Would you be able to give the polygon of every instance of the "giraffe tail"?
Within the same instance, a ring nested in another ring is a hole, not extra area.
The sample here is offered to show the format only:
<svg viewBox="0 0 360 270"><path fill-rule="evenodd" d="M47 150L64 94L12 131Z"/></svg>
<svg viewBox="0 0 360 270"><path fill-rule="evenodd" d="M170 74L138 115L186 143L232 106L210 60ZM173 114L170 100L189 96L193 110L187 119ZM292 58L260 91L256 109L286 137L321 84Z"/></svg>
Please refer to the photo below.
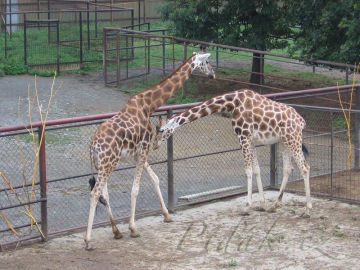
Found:
<svg viewBox="0 0 360 270"><path fill-rule="evenodd" d="M90 191L91 189L92 191L95 185L96 181L96 180L94 176L92 176L89 180ZM103 196L101 195L99 198L99 202L104 205L105 205L106 207L107 203Z"/></svg>
<svg viewBox="0 0 360 270"><path fill-rule="evenodd" d="M302 144L302 151L305 157L309 155L309 152L305 145L306 144Z"/></svg>

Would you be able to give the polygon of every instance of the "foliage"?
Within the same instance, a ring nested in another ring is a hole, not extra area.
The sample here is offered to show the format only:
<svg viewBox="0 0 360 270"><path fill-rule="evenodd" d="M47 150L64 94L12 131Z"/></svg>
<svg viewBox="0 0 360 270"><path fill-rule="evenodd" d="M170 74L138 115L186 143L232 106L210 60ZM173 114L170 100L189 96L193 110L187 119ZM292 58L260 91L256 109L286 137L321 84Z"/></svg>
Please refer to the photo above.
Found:
<svg viewBox="0 0 360 270"><path fill-rule="evenodd" d="M352 64L360 62L360 4L358 0L340 0L332 1L328 0L316 1L308 0L304 1L288 0L290 13L289 19L292 19L292 23L299 26L298 31L294 32L295 41L291 51L300 50L300 55L307 58L328 60L339 62L346 62Z"/></svg>
<svg viewBox="0 0 360 270"><path fill-rule="evenodd" d="M259 0L250 1L244 0L233 1L210 0L165 0L165 3L161 10L162 19L171 21L175 29L175 34L183 37L249 48L260 50L270 50L276 48L285 48L288 44L287 38L292 32L286 18L287 8L286 1L280 3L279 1ZM256 83L260 83L264 78L259 73L263 64L258 55L254 53L251 82Z"/></svg>
<svg viewBox="0 0 360 270"><path fill-rule="evenodd" d="M4 70L5 74L10 75L14 75L23 74L27 72L26 67L25 67L23 62L18 59L14 58L10 59L6 59L4 62Z"/></svg>
<svg viewBox="0 0 360 270"><path fill-rule="evenodd" d="M171 21L175 28L176 34L183 37L201 40L210 41L231 45L247 47L262 50L276 48L284 48L287 44L287 40L274 39L274 36L279 37L286 37L291 33L290 28L286 22L286 16L287 6L276 1L261 0L251 1L242 0L236 1L206 0L165 0L165 5L161 8L162 19Z"/></svg>
<svg viewBox="0 0 360 270"><path fill-rule="evenodd" d="M5 69L4 71L5 68L4 59L0 57L0 77L4 76L5 74Z"/></svg>
<svg viewBox="0 0 360 270"><path fill-rule="evenodd" d="M30 70L27 72L31 75L36 75L44 77L51 77L55 76L55 71L40 70L32 69L34 70Z"/></svg>

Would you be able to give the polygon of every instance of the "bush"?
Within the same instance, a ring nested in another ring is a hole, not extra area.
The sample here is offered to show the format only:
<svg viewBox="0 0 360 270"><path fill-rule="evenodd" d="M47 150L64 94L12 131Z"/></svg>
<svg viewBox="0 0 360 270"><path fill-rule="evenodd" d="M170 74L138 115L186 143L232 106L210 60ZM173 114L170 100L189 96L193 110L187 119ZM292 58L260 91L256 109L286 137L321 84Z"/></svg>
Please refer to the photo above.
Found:
<svg viewBox="0 0 360 270"><path fill-rule="evenodd" d="M23 63L18 60L12 59L6 59L4 62L4 70L5 74L10 75L14 75L23 74L27 72L26 68Z"/></svg>
<svg viewBox="0 0 360 270"><path fill-rule="evenodd" d="M5 74L5 69L4 71L5 66L4 63L4 59L2 58L0 58L0 77L4 76Z"/></svg>

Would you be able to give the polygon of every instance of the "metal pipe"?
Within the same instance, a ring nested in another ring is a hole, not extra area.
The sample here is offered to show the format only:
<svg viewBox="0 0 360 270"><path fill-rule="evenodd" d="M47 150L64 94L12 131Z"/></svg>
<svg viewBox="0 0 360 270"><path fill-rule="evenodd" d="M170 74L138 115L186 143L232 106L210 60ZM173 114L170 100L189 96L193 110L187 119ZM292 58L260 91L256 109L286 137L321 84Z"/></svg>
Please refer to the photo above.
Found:
<svg viewBox="0 0 360 270"><path fill-rule="evenodd" d="M45 241L47 240L48 229L47 206L47 189L46 166L46 155L45 144L46 146L45 139L45 126L43 125L38 129L39 149L39 163L40 185L40 197L43 201L41 203L41 229L43 233L42 240Z"/></svg>
<svg viewBox="0 0 360 270"><path fill-rule="evenodd" d="M168 181L168 208L170 213L174 212L175 203L174 188L174 181L173 164L174 160L173 159L173 135L168 138L167 143L167 161ZM172 109L168 110L167 118L170 119L173 113Z"/></svg>

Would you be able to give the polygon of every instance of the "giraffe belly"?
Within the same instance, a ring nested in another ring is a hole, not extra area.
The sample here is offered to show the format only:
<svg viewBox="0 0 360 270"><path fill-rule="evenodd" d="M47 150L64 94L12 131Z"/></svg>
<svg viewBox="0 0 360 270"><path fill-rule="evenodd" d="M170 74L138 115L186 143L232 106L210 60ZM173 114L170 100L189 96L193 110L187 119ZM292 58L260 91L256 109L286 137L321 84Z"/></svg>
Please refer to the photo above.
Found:
<svg viewBox="0 0 360 270"><path fill-rule="evenodd" d="M266 144L264 145L272 144L276 143L280 141L280 137L279 135L267 137L259 135L259 134L257 131L255 134L254 132L253 140L255 144Z"/></svg>

